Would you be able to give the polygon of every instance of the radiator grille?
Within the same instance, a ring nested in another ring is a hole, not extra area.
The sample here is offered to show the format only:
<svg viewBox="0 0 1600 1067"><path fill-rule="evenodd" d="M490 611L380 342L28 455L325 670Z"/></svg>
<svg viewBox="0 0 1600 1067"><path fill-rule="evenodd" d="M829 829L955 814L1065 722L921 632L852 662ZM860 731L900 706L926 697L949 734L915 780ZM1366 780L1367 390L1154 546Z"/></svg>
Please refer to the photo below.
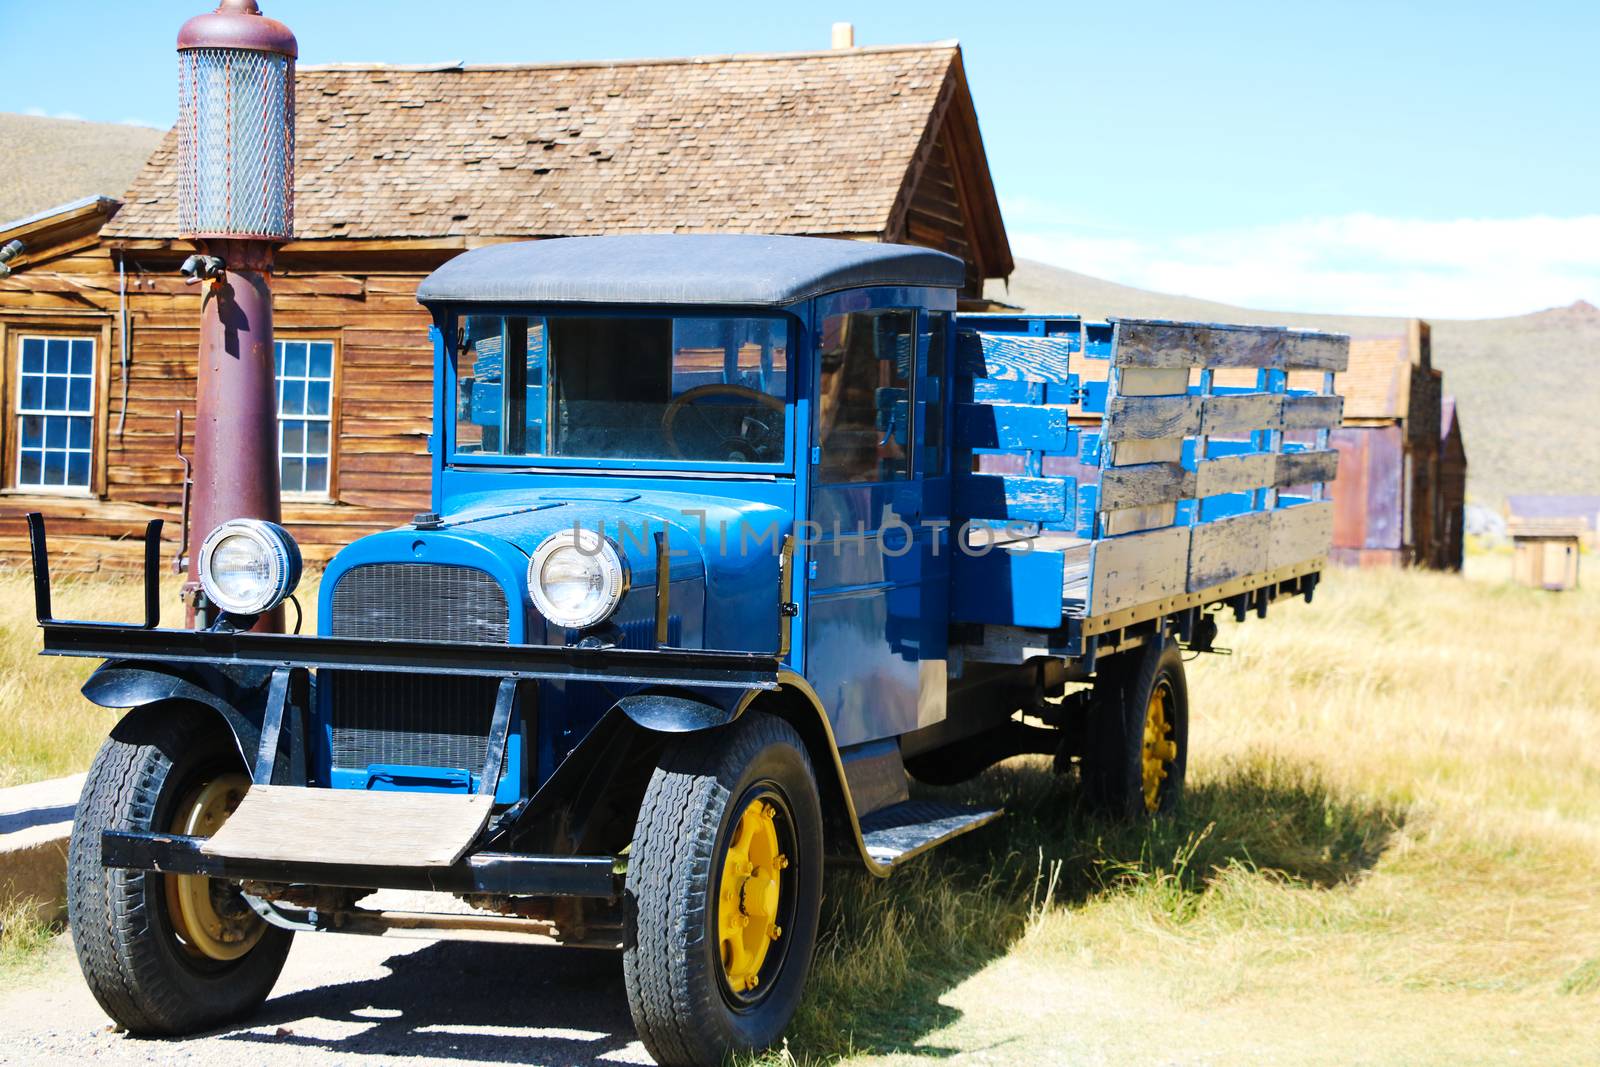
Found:
<svg viewBox="0 0 1600 1067"><path fill-rule="evenodd" d="M332 763L337 767L364 768L374 763L462 769L479 775L487 755L487 743L497 686L494 678L324 671L319 674L320 684L329 686L332 714Z"/></svg>
<svg viewBox="0 0 1600 1067"><path fill-rule="evenodd" d="M470 568L424 564L371 564L353 568L338 580L332 599L332 632L337 636L493 643L506 643L509 639L509 615L505 594L498 582L486 572Z"/></svg>
<svg viewBox="0 0 1600 1067"><path fill-rule="evenodd" d="M484 763L497 686L493 678L328 670L319 672L319 685L327 687L331 717L331 756L335 767L358 768L381 764L463 769L479 775ZM509 641L509 616L505 592L490 574L476 569L428 564L372 564L355 567L340 578L333 592L331 630L337 636L496 643Z"/></svg>

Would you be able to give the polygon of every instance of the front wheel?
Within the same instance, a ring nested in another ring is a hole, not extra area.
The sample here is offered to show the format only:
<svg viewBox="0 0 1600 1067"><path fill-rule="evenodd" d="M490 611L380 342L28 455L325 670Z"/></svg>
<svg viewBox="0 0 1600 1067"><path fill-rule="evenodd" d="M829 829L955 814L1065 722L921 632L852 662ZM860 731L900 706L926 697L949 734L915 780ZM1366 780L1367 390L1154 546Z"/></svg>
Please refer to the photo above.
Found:
<svg viewBox="0 0 1600 1067"><path fill-rule="evenodd" d="M169 1036L194 1033L249 1015L266 999L283 965L293 934L263 922L232 884L199 876L180 876L104 868L100 860L101 834L107 829L166 832L209 837L233 811L250 784L229 733L191 708L173 707L160 720L147 719L137 739L119 723L96 757L85 781L70 842L68 868L68 917L80 966L91 992L114 1021L137 1034Z"/></svg>
<svg viewBox="0 0 1600 1067"><path fill-rule="evenodd" d="M764 1048L778 1041L798 1005L816 941L821 895L822 821L815 775L802 740L788 722L754 711L728 728L675 741L663 754L646 790L631 846L628 871L624 971L631 1013L643 1044L660 1065L718 1064L731 1053Z"/></svg>

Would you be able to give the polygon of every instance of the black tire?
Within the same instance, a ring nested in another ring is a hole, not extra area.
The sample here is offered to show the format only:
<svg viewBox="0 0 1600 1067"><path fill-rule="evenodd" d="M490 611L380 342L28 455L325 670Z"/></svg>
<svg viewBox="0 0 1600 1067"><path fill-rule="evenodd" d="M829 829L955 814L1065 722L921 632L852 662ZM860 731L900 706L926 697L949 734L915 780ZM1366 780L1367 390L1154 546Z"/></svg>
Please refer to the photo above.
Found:
<svg viewBox="0 0 1600 1067"><path fill-rule="evenodd" d="M152 1036L184 1035L210 1029L253 1013L266 999L282 968L293 934L268 926L254 947L239 959L225 962L202 957L187 951L174 932L163 875L104 868L99 860L102 830L169 830L179 803L196 785L244 767L229 733L194 708L175 706L140 716L137 734L121 723L100 749L88 774L77 810L68 857L68 916L79 963L90 990L107 1014L132 1033Z"/></svg>
<svg viewBox="0 0 1600 1067"><path fill-rule="evenodd" d="M1097 673L1087 714L1083 753L1080 763L1080 783L1084 802L1094 814L1117 819L1129 819L1172 812L1181 801L1186 771L1188 731L1188 701L1185 675L1179 647L1171 641L1150 643L1142 648L1112 657ZM1147 799L1144 766L1147 716L1158 688L1167 693L1166 716L1169 726L1166 739L1174 746L1171 756L1160 760L1162 772L1153 807Z"/></svg>
<svg viewBox="0 0 1600 1067"><path fill-rule="evenodd" d="M813 768L801 738L788 722L753 711L728 728L675 741L663 752L646 790L631 845L626 885L625 982L632 1016L640 1039L657 1062L669 1067L720 1063L731 1053L767 1048L781 1037L801 999L816 940L821 897L823 841L821 811ZM776 796L774 824L788 832L779 838L789 863L780 876L781 936L772 943L753 991L730 991L718 935L718 896L724 858L737 819L755 799Z"/></svg>

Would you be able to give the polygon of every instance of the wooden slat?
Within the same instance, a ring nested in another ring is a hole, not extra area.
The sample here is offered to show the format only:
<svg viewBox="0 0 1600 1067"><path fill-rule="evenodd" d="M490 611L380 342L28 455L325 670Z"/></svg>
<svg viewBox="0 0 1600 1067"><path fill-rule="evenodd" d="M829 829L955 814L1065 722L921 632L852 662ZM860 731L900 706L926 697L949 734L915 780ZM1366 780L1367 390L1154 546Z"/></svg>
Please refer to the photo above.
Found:
<svg viewBox="0 0 1600 1067"><path fill-rule="evenodd" d="M1273 430L1279 428L1283 396L1278 394L1254 393L1209 396L1205 398L1202 411L1200 433L1209 436L1247 433L1262 430Z"/></svg>
<svg viewBox="0 0 1600 1067"><path fill-rule="evenodd" d="M1177 463L1152 463L1102 469L1098 505L1100 511L1113 511L1127 508L1174 502L1194 495L1194 474Z"/></svg>
<svg viewBox="0 0 1600 1067"><path fill-rule="evenodd" d="M1252 512L1194 525L1191 539L1187 590L1193 592L1268 569L1268 547L1271 531L1271 512Z"/></svg>
<svg viewBox="0 0 1600 1067"><path fill-rule="evenodd" d="M1319 482L1332 482L1338 472L1338 450L1324 450L1277 454L1274 481L1276 485L1296 485Z"/></svg>
<svg viewBox="0 0 1600 1067"><path fill-rule="evenodd" d="M1348 361L1348 337L1282 328L1131 320L1117 320L1113 362L1120 367L1178 368L1183 367L1344 370Z"/></svg>
<svg viewBox="0 0 1600 1067"><path fill-rule="evenodd" d="M1156 367L1270 367L1276 365L1284 334L1281 329L1252 327L1225 327L1194 323L1172 323L1126 320L1117 322L1114 362L1119 366Z"/></svg>
<svg viewBox="0 0 1600 1067"><path fill-rule="evenodd" d="M1045 451L1064 451L1068 446L1069 424L1067 409L1062 406L972 403L955 405L955 436L957 447L974 448L1022 449Z"/></svg>
<svg viewBox="0 0 1600 1067"><path fill-rule="evenodd" d="M1092 616L1185 592L1190 527L1177 526L1127 536L1102 539L1094 543L1091 554L1088 614Z"/></svg>
<svg viewBox="0 0 1600 1067"><path fill-rule="evenodd" d="M1331 428L1339 426L1342 420L1343 397L1339 395L1320 395L1316 396L1284 396L1281 428L1286 431Z"/></svg>
<svg viewBox="0 0 1600 1067"><path fill-rule="evenodd" d="M1271 452L1228 456L1199 463L1194 478L1194 497L1200 498L1263 487L1274 483L1275 457Z"/></svg>
<svg viewBox="0 0 1600 1067"><path fill-rule="evenodd" d="M1108 441L1140 439L1182 438L1199 432L1202 397L1164 396L1132 397L1118 396L1109 399L1103 438Z"/></svg>
<svg viewBox="0 0 1600 1067"><path fill-rule="evenodd" d="M1271 517L1267 567L1273 569L1298 563L1324 555L1329 551L1332 536L1334 505L1332 501L1321 501L1277 509L1269 513Z"/></svg>
<svg viewBox="0 0 1600 1067"><path fill-rule="evenodd" d="M1001 519L1008 518L1043 522L1061 522L1072 512L1069 503L1075 493L1075 484L1072 479L1002 475L972 474L959 476L955 480L955 514L967 517Z"/></svg>
<svg viewBox="0 0 1600 1067"><path fill-rule="evenodd" d="M449 866L459 859L485 824L494 805L492 796L478 795L254 785L218 832L201 847L203 853L227 858L397 866Z"/></svg>
<svg viewBox="0 0 1600 1067"><path fill-rule="evenodd" d="M1333 371L1347 370L1349 357L1349 338L1345 336L1296 331L1288 331L1280 360L1277 365L1285 369Z"/></svg>

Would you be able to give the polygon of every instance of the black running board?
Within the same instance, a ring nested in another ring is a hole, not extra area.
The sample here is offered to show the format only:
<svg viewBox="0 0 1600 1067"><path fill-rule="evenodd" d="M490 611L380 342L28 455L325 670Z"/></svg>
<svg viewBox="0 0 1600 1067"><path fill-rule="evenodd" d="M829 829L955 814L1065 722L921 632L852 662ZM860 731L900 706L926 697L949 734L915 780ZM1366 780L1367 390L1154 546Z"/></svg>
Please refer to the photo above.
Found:
<svg viewBox="0 0 1600 1067"><path fill-rule="evenodd" d="M865 849L871 861L892 869L935 847L991 822L1003 815L1003 808L981 809L954 804L929 801L908 800L874 812L861 819L860 828Z"/></svg>

